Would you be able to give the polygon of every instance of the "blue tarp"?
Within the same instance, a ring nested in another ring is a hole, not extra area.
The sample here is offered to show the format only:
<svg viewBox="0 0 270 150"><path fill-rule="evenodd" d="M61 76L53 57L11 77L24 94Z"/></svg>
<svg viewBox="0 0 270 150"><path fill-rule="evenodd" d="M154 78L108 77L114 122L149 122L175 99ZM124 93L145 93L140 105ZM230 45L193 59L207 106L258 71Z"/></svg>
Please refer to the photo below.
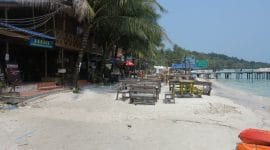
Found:
<svg viewBox="0 0 270 150"><path fill-rule="evenodd" d="M183 69L188 68L195 69L196 68L195 64L188 64L183 63L179 64L172 64L172 68L175 69Z"/></svg>
<svg viewBox="0 0 270 150"><path fill-rule="evenodd" d="M15 0L0 0L0 5L3 4L17 4L17 1Z"/></svg>
<svg viewBox="0 0 270 150"><path fill-rule="evenodd" d="M15 26L10 24L4 23L0 21L0 25L7 28L21 32L34 36L42 38L51 40L55 40L55 37L49 36L45 34L29 30L28 30L21 28Z"/></svg>

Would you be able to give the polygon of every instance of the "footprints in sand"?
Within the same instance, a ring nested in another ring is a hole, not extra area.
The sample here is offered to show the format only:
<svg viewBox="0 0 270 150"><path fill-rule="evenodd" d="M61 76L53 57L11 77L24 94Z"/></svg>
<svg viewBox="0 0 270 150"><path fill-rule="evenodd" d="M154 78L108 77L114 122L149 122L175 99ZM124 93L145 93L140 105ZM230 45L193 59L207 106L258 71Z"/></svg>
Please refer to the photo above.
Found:
<svg viewBox="0 0 270 150"><path fill-rule="evenodd" d="M211 114L223 114L232 113L241 114L241 110L240 112L235 106L232 106L220 103L206 103L207 107L199 107L199 108L194 110L194 114L200 114L204 113Z"/></svg>
<svg viewBox="0 0 270 150"><path fill-rule="evenodd" d="M229 128L234 130L238 130L237 128L229 125L224 124L220 123L222 122L210 120L206 119L204 119L208 121L201 121L187 120L179 119L177 120L172 120L173 123L177 123L179 122L184 123L199 124L209 125L222 127Z"/></svg>
<svg viewBox="0 0 270 150"><path fill-rule="evenodd" d="M219 103L208 103L209 105L208 110L209 108L208 112L212 114L218 114L222 113L220 114L229 113L237 113L241 114L241 112L237 110L237 108L233 106L223 104Z"/></svg>

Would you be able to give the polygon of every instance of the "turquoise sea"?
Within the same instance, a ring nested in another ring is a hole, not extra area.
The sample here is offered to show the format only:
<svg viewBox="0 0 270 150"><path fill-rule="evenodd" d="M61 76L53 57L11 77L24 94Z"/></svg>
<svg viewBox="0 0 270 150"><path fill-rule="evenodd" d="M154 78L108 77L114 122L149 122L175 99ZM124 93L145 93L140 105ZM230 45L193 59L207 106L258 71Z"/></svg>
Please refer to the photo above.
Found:
<svg viewBox="0 0 270 150"><path fill-rule="evenodd" d="M254 94L254 95L261 96L265 97L270 98L270 80L250 80L242 79L238 80L234 79L217 79L216 81L228 87L236 88L237 89Z"/></svg>

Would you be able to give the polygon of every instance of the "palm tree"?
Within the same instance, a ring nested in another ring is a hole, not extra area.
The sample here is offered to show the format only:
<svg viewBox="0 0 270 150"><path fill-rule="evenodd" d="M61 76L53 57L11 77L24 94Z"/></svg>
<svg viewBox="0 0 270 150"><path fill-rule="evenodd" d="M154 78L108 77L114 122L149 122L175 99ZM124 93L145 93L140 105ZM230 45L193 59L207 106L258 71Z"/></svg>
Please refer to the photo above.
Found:
<svg viewBox="0 0 270 150"><path fill-rule="evenodd" d="M95 39L96 44L103 46L103 58L105 59L109 49L115 45L119 47L124 47L135 50L140 50L141 54L152 53L155 51L157 45L161 42L162 38L165 34L162 28L158 25L157 20L159 16L157 13L157 10L162 12L165 10L154 0L89 0L87 7L91 7L90 9L94 14L93 16L89 16L88 20L85 24L84 32L81 50L79 53L76 65L77 69L74 75L75 84L78 78L79 69L88 41L90 33Z"/></svg>

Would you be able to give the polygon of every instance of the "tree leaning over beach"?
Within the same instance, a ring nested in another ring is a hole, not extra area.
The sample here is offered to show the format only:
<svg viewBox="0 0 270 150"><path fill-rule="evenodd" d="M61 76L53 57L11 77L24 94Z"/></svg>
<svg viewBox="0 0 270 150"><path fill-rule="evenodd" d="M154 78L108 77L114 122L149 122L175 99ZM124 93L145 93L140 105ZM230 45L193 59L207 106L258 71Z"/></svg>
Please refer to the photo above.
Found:
<svg viewBox="0 0 270 150"><path fill-rule="evenodd" d="M79 68L82 61L83 56L87 51L87 44L89 43L90 50L92 47L92 45L96 44L102 48L103 60L103 69L105 64L105 60L107 56L109 51L115 47L121 47L125 49L131 49L136 54L141 57L148 57L155 54L155 52L162 41L162 38L167 37L164 31L157 21L159 17L159 13L165 11L163 7L155 0L89 0L87 1L85 0L83 5L78 5L76 10L80 10L79 7L88 7L88 16L85 18L83 27L84 31L81 49L79 53L74 74L74 80L77 89L77 81L79 73Z"/></svg>

